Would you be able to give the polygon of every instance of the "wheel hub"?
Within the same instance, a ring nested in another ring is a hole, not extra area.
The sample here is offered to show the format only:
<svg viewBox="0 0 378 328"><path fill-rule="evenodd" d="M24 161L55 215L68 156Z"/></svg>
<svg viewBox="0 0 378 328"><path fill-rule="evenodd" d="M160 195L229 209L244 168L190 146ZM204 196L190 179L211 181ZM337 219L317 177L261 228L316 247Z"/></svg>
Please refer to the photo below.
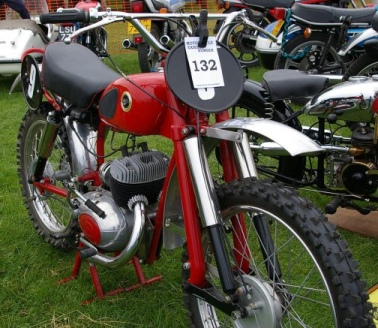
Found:
<svg viewBox="0 0 378 328"><path fill-rule="evenodd" d="M238 32L237 35L235 45L238 51L242 53L248 54L252 54L256 51L255 50L256 37L250 34L250 31L243 29L243 31Z"/></svg>
<svg viewBox="0 0 378 328"><path fill-rule="evenodd" d="M233 313L234 322L236 327L262 327L271 328L278 327L278 325L281 320L283 314L278 295L274 292L273 288L266 282L245 274L243 278L244 285L241 281L239 286L240 296L240 305L245 308L248 313L247 317L241 319L241 314L237 312Z"/></svg>

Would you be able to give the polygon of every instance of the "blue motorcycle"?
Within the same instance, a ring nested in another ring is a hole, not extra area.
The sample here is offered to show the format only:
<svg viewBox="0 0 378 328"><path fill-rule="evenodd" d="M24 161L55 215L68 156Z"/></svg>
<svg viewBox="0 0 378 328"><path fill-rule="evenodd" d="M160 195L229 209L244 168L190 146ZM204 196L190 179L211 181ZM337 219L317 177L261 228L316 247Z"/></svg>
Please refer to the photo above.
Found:
<svg viewBox="0 0 378 328"><path fill-rule="evenodd" d="M326 6L303 5L297 2L286 13L285 19L270 25L266 28L272 34L277 36L281 40L281 44L274 43L263 35L259 36L256 45L256 50L261 58L261 62L266 69L294 69L316 74L342 75L351 62L364 52L364 43L369 40L378 38L377 33L361 34L370 28L374 16L377 11L377 6L352 9Z"/></svg>

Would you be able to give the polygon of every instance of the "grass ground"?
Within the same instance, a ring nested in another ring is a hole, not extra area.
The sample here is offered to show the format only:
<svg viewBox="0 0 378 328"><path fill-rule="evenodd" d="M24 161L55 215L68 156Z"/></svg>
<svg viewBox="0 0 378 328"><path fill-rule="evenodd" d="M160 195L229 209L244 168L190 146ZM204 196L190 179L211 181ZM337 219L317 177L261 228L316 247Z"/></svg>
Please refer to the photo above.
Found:
<svg viewBox="0 0 378 328"><path fill-rule="evenodd" d="M52 327L56 328L81 327L142 327L146 328L171 327L179 328L187 326L186 315L182 305L180 267L181 250L163 252L162 258L151 267L144 267L147 277L163 274L163 281L132 292L117 295L82 306L81 301L94 297L94 290L91 283L88 267L84 264L79 279L62 285L56 283L61 279L70 276L74 258L74 252L59 251L47 245L34 230L24 207L17 178L16 151L16 142L19 125L26 110L20 87L10 96L8 91L13 80L14 77L0 77L0 159L0 327ZM341 231L348 242L355 257L361 264L360 268L369 286L377 282L376 263L378 263L378 245L376 240L367 238L351 233ZM135 283L135 274L130 266L115 270L111 270L98 267L105 291ZM136 71L137 67L131 55L131 60L122 63L122 67L128 73ZM253 71L251 76L258 79L262 71Z"/></svg>

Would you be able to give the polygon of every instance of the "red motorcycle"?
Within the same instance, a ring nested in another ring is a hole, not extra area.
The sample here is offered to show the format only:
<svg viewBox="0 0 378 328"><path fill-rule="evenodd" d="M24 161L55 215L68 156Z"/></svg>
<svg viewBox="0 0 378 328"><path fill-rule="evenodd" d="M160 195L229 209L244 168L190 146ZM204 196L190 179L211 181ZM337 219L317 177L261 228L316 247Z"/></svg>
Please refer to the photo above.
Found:
<svg viewBox="0 0 378 328"><path fill-rule="evenodd" d="M161 276L145 279L141 264L153 264L165 248L184 247L181 261L184 295L190 327L272 327L296 325L318 327L326 322L333 326L372 327L367 300L355 262L340 237L319 210L292 190L275 183L259 180L249 142L253 138L261 138L274 144L284 152L297 155L320 152L320 147L301 133L280 123L269 120L248 118L230 119L227 109L233 105L241 95L246 83L239 63L229 49L208 36L205 11L200 13L197 34L176 45L167 55L164 72L127 75L110 68L87 48L77 43L57 42L49 44L46 49L30 50L25 54L22 69L24 95L29 107L20 126L17 147L20 182L28 213L39 234L49 243L60 248L75 248L76 258L72 275L64 281L77 278L82 262L88 262L97 296L101 298L161 280ZM97 263L112 269L128 263L134 266L141 283L106 293L102 289L96 268ZM142 33L152 47L160 43L144 28L139 19L148 18L153 19L162 16L116 12L98 12L90 10L92 18L103 18L96 23L76 31L69 39L75 39L80 33L116 22L129 22ZM160 150L151 149L146 142L137 142L139 136L152 136ZM32 55L35 50L44 55L41 74ZM176 19L178 14L165 14L165 19ZM181 18L190 19L194 14L181 14ZM216 16L227 20L236 18L237 13L229 17Z"/></svg>

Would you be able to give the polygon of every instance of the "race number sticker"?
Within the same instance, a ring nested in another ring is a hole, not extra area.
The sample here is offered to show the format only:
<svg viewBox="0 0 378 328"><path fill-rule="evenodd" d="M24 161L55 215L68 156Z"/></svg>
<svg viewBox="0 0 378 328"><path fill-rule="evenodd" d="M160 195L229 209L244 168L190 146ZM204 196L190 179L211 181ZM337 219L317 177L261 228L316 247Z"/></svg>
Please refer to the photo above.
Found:
<svg viewBox="0 0 378 328"><path fill-rule="evenodd" d="M198 46L199 41L199 37L187 37L184 39L186 54L190 69L194 89L203 89L207 88L220 87L224 86L224 80L217 49L215 37L208 37L207 44L203 49Z"/></svg>
<svg viewBox="0 0 378 328"><path fill-rule="evenodd" d="M43 91L41 79L40 74L40 70L36 61L31 55L27 55L23 60L21 66L21 77L22 87L25 99L31 109L35 110L38 109L42 101L42 97Z"/></svg>

